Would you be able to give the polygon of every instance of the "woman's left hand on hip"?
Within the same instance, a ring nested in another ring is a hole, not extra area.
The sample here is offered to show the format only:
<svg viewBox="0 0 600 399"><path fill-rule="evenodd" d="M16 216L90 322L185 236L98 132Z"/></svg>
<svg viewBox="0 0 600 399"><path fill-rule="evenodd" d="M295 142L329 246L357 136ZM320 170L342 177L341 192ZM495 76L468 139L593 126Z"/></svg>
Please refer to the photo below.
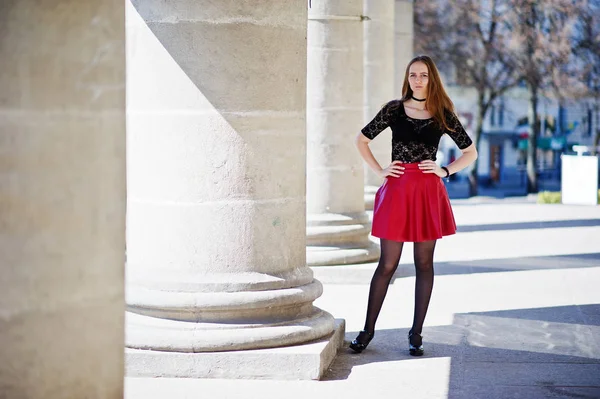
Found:
<svg viewBox="0 0 600 399"><path fill-rule="evenodd" d="M423 160L425 161L421 161L418 165L420 170L424 173L431 173L435 174L439 177L444 177L446 176L446 172L433 161L431 160Z"/></svg>

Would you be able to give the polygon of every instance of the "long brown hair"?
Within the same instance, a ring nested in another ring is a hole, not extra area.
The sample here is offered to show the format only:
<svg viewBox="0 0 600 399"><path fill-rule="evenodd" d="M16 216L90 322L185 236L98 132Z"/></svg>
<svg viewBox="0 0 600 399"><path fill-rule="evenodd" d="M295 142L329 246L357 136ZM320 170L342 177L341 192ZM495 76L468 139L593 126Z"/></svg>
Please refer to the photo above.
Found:
<svg viewBox="0 0 600 399"><path fill-rule="evenodd" d="M411 98L413 93L409 83L409 71L411 66L417 62L422 62L427 66L429 78L428 80L425 107L431 113L434 120L445 130L454 131L448 125L446 116L446 112L450 112L454 113L454 105L445 90L438 70L432 58L426 55L419 55L412 59L406 68L405 76L403 85L401 103L403 103Z"/></svg>

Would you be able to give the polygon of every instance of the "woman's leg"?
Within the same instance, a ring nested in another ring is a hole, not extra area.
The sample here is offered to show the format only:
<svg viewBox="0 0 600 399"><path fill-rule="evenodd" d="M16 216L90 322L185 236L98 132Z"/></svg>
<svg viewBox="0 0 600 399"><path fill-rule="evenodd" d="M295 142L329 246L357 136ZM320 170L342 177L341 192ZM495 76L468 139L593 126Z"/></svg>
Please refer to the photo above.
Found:
<svg viewBox="0 0 600 399"><path fill-rule="evenodd" d="M379 314L392 277L398 266L403 246L403 242L381 239L381 256L377 267L371 280L367 312L364 330L373 333L375 329L375 324Z"/></svg>
<svg viewBox="0 0 600 399"><path fill-rule="evenodd" d="M421 242L414 243L414 259L416 272L415 293L415 303L413 324L411 331L415 333L421 334L431 295L433 287L434 277L433 258L436 240Z"/></svg>

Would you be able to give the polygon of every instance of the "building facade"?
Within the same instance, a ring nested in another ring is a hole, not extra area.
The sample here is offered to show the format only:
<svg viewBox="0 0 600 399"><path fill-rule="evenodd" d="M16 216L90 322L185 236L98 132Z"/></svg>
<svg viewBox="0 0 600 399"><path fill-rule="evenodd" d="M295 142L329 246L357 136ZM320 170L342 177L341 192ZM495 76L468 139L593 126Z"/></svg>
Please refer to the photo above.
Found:
<svg viewBox="0 0 600 399"><path fill-rule="evenodd" d="M503 96L497 99L489 109L484 121L483 130L479 145L478 178L481 186L505 186L524 187L526 176L525 168L528 131L528 120L529 94L526 88L519 87L509 91ZM560 154L572 152L574 145L583 145L591 149L594 143L594 133L600 126L594 110L595 105L592 99L584 99L576 101L562 102L555 98L541 97L538 106L540 129L540 136L537 141L538 147L538 169L541 183L556 186L560 181ZM455 105L456 111L468 133L474 138L476 126L476 116L478 112L477 95L475 88L459 86L447 86L448 92ZM444 136L440 145L440 162L449 163L461 154L449 137ZM455 177L454 182L466 184L469 170L463 170Z"/></svg>

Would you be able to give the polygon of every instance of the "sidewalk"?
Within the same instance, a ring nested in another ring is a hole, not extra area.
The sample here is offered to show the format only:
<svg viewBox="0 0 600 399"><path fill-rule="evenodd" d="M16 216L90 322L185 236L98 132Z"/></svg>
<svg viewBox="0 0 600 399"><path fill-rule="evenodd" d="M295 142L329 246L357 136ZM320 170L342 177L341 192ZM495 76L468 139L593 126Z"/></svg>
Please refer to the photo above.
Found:
<svg viewBox="0 0 600 399"><path fill-rule="evenodd" d="M412 251L407 243L396 278L391 285L377 325L376 337L364 353L357 355L345 348L341 350L323 381L126 379L126 399L181 398L372 398L528 398L600 398L600 207L582 207L496 202L483 204L455 204L454 209L461 233L440 240L436 252L436 283L423 333L426 353L421 359L408 356L406 334L412 321L413 294ZM362 327L368 293L368 285L375 264L353 266L338 266L315 270L316 277L327 275L322 296L314 304L346 320L346 341L352 340Z"/></svg>
<svg viewBox="0 0 600 399"><path fill-rule="evenodd" d="M523 198L528 196L526 184L518 179L504 182L490 186L479 184L477 197L469 197L469 184L466 180L447 183L446 188L451 199L470 200L480 197L500 199ZM552 191L557 192L561 191L561 182L558 180L538 180L538 191Z"/></svg>

